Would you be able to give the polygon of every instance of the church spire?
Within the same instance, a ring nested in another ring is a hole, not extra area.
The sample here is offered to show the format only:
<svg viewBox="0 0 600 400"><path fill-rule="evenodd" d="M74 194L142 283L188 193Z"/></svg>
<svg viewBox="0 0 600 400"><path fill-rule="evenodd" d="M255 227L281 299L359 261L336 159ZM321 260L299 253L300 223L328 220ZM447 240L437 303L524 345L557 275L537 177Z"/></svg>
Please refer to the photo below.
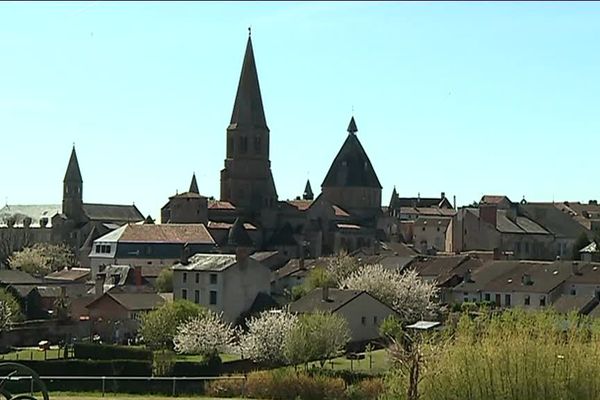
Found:
<svg viewBox="0 0 600 400"><path fill-rule="evenodd" d="M64 182L82 182L82 177L79 166L75 149L75 146L73 146L66 173L64 178Z"/></svg>
<svg viewBox="0 0 600 400"><path fill-rule="evenodd" d="M241 72L235 101L230 123L230 128L242 127L259 128L267 128L257 73L253 51L251 36L249 35Z"/></svg>
<svg viewBox="0 0 600 400"><path fill-rule="evenodd" d="M195 173L193 173L193 175L190 186L189 191L189 192L199 194L199 190L198 185L196 179Z"/></svg>
<svg viewBox="0 0 600 400"><path fill-rule="evenodd" d="M312 190L311 185L309 180L307 180L303 195L303 200L312 200L314 199L314 195Z"/></svg>
<svg viewBox="0 0 600 400"><path fill-rule="evenodd" d="M352 116L348 127L346 131L350 134L355 134L358 130L355 121L354 116Z"/></svg>

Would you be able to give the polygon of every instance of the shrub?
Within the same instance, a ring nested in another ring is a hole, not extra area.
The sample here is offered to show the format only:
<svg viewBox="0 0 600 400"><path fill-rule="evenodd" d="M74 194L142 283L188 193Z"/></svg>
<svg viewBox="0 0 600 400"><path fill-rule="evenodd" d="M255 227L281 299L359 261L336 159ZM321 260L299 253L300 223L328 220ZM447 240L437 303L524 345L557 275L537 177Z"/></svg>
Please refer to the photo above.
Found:
<svg viewBox="0 0 600 400"><path fill-rule="evenodd" d="M174 352L166 350L161 350L153 353L153 376L170 376L174 367L176 360L176 355Z"/></svg>
<svg viewBox="0 0 600 400"><path fill-rule="evenodd" d="M359 381L348 389L348 395L349 399L354 400L375 400L379 398L384 391L384 380L381 378L370 378Z"/></svg>
<svg viewBox="0 0 600 400"><path fill-rule="evenodd" d="M217 379L219 380L210 381L206 384L205 389L205 395L212 397L223 397L227 398L240 397L244 396L245 392L245 381L242 379Z"/></svg>
<svg viewBox="0 0 600 400"><path fill-rule="evenodd" d="M245 395L251 398L266 398L276 400L293 400L299 398L305 400L336 399L341 399L345 398L345 384L343 380L339 378L333 378L321 375L316 375L312 376L305 373L297 373L291 370L275 370L252 373L248 376Z"/></svg>
<svg viewBox="0 0 600 400"><path fill-rule="evenodd" d="M74 346L74 356L76 359L103 360L145 360L150 361L153 359L153 355L151 351L145 349L127 346L110 345L90 343L76 343Z"/></svg>
<svg viewBox="0 0 600 400"><path fill-rule="evenodd" d="M180 361L175 362L171 371L171 376L215 376L219 374L222 363L219 356L208 358L200 362Z"/></svg>

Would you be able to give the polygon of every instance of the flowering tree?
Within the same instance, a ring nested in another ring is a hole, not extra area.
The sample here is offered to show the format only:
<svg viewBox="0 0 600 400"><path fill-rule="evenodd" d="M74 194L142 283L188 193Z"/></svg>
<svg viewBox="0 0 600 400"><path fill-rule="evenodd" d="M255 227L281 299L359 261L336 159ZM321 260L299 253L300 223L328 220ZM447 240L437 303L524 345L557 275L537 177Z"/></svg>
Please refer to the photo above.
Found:
<svg viewBox="0 0 600 400"><path fill-rule="evenodd" d="M240 345L240 349L243 355L252 359L253 361L266 363L274 365L286 362L285 349L286 344L291 333L297 324L298 317L286 310L279 310L277 311L264 311L257 316L251 318L247 323L248 331L241 336Z"/></svg>
<svg viewBox="0 0 600 400"><path fill-rule="evenodd" d="M340 287L356 290L363 290L395 309L404 323L410 323L422 318L435 308L434 298L437 294L438 290L435 283L426 282L418 277L417 273L413 270L400 273L387 269L380 265L368 265L361 268L340 282Z"/></svg>
<svg viewBox="0 0 600 400"><path fill-rule="evenodd" d="M223 321L220 315L210 311L184 322L178 327L178 331L173 340L176 353L191 354L199 354L208 357L212 357L223 351L228 351L232 345L236 334L230 324Z"/></svg>
<svg viewBox="0 0 600 400"><path fill-rule="evenodd" d="M9 304L5 301L0 300L0 333L6 331L7 329L10 325L12 321L13 317L13 312Z"/></svg>
<svg viewBox="0 0 600 400"><path fill-rule="evenodd" d="M288 336L286 341L285 348L286 358L289 363L294 364L305 363L315 360L321 360L322 367L326 360L336 356L342 351L350 339L348 326L346 320L339 315L325 312L316 312L311 314L305 314L300 316L296 325Z"/></svg>
<svg viewBox="0 0 600 400"><path fill-rule="evenodd" d="M178 299L173 302L166 303L159 308L148 313L142 315L140 331L146 345L147 346L154 349L172 349L173 345L173 340L177 332L178 326L190 319L201 316L207 311L204 308L190 301Z"/></svg>
<svg viewBox="0 0 600 400"><path fill-rule="evenodd" d="M349 256L347 253L343 252L338 255L339 256L328 258L326 266L326 270L331 278L333 279L336 284L342 281L352 274L360 269L360 265L358 259L355 257Z"/></svg>

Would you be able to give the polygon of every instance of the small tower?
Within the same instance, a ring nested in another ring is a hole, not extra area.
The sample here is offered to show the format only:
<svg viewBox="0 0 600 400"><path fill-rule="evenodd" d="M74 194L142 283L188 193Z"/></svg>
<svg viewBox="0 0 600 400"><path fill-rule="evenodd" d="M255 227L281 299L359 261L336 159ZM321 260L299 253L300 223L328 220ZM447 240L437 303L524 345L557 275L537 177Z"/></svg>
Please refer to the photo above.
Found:
<svg viewBox="0 0 600 400"><path fill-rule="evenodd" d="M168 213L165 213L167 223L188 224L195 224L200 223L207 224L208 220L208 201L206 197L202 196L199 192L198 186L195 175L193 173L189 191L184 193L173 195L169 199ZM166 221L163 217L163 223Z"/></svg>
<svg viewBox="0 0 600 400"><path fill-rule="evenodd" d="M314 200L314 195L312 190L311 185L309 180L307 180L303 195L303 200Z"/></svg>
<svg viewBox="0 0 600 400"><path fill-rule="evenodd" d="M73 147L63 182L63 190L62 211L68 218L80 223L84 219L82 193L82 177L78 163L75 147Z"/></svg>

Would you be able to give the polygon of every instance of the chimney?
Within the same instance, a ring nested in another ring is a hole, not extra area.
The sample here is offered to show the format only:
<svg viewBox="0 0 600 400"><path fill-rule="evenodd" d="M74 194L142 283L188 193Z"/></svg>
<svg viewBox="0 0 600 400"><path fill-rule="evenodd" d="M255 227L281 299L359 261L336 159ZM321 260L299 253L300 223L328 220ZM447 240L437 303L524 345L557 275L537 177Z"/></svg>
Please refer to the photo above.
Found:
<svg viewBox="0 0 600 400"><path fill-rule="evenodd" d="M190 250L189 245L188 243L185 243L182 249L181 254L180 263L183 265L188 265L189 263Z"/></svg>
<svg viewBox="0 0 600 400"><path fill-rule="evenodd" d="M533 284L533 282L530 274L526 273L522 275L521 283L524 285L529 286Z"/></svg>
<svg viewBox="0 0 600 400"><path fill-rule="evenodd" d="M303 255L299 260L299 268L300 270L304 270L305 268L305 261Z"/></svg>
<svg viewBox="0 0 600 400"><path fill-rule="evenodd" d="M463 282L473 282L471 275L472 272L471 269L467 269L469 270L465 271L463 278Z"/></svg>
<svg viewBox="0 0 600 400"><path fill-rule="evenodd" d="M140 266L134 266L134 270L135 286L139 288L140 287L142 286L142 267Z"/></svg>
<svg viewBox="0 0 600 400"><path fill-rule="evenodd" d="M239 263L244 261L249 257L251 253L251 249L248 247L239 246L235 248L236 263L237 262Z"/></svg>
<svg viewBox="0 0 600 400"><path fill-rule="evenodd" d="M454 195L453 198L453 208L456 209L456 195Z"/></svg>
<svg viewBox="0 0 600 400"><path fill-rule="evenodd" d="M95 293L96 297L98 297L102 295L104 291L104 282L105 278L104 274L98 274L96 275L95 288Z"/></svg>
<svg viewBox="0 0 600 400"><path fill-rule="evenodd" d="M496 247L493 250L493 260L501 260L502 258L502 252L500 248Z"/></svg>
<svg viewBox="0 0 600 400"><path fill-rule="evenodd" d="M573 261L572 264L572 274L575 275L582 275L579 263L577 261Z"/></svg>
<svg viewBox="0 0 600 400"><path fill-rule="evenodd" d="M497 204L480 204L479 209L480 216L480 220L490 224L495 228L497 224Z"/></svg>
<svg viewBox="0 0 600 400"><path fill-rule="evenodd" d="M322 301L324 302L328 302L329 300L329 288L327 284L325 284L322 288Z"/></svg>

